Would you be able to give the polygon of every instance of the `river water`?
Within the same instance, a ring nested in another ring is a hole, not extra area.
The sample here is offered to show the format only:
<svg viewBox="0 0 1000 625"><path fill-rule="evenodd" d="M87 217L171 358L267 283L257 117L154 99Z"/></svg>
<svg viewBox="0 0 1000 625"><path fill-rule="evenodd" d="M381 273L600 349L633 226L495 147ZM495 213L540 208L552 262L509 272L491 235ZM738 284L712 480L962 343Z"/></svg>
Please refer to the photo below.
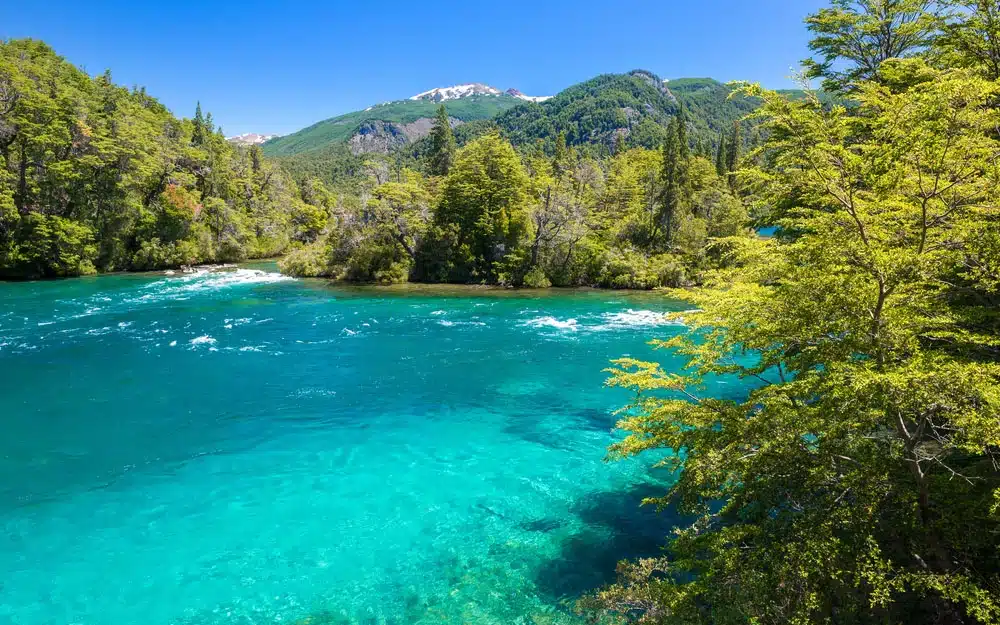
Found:
<svg viewBox="0 0 1000 625"><path fill-rule="evenodd" d="M121 275L48 282L0 284L0 623L83 625L258 623L577 623L569 607L584 592L611 579L616 560L655 553L677 518L638 505L643 498L661 493L673 476L649 470L652 457L609 464L602 457L614 436L612 411L628 400L628 392L602 387L609 358L628 355L680 365L669 353L652 351L645 342L683 330L659 314L685 305L656 295L598 291L515 292L465 288L337 288L318 281L292 280L265 265L183 275ZM711 391L723 395L744 392L735 381L718 381Z"/></svg>

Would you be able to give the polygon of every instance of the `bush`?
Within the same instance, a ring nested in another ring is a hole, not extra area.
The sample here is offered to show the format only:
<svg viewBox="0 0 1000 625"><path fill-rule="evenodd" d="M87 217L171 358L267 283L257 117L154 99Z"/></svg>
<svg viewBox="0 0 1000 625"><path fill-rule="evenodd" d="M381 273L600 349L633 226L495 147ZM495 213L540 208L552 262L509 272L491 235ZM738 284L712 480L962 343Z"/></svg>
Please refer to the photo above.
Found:
<svg viewBox="0 0 1000 625"><path fill-rule="evenodd" d="M376 271L374 275L374 281L380 284L399 284L407 282L409 277L411 264L407 261L398 261L392 263L387 267Z"/></svg>
<svg viewBox="0 0 1000 625"><path fill-rule="evenodd" d="M12 277L61 277L85 275L96 273L94 262L97 256L93 230L87 225L57 216L32 213L19 220L10 256L14 268Z"/></svg>
<svg viewBox="0 0 1000 625"><path fill-rule="evenodd" d="M174 243L163 243L157 238L141 242L140 249L135 252L132 258L131 265L131 270L144 271L176 267L184 264L182 256Z"/></svg>
<svg viewBox="0 0 1000 625"><path fill-rule="evenodd" d="M245 246L231 234L225 234L218 243L215 255L216 260L220 262L229 263L244 262L248 257L248 253Z"/></svg>
<svg viewBox="0 0 1000 625"><path fill-rule="evenodd" d="M284 274L299 277L310 277L331 276L331 270L328 260L328 248L325 241L319 241L313 244L296 249L278 262L279 270Z"/></svg>
<svg viewBox="0 0 1000 625"><path fill-rule="evenodd" d="M671 254L661 254L647 257L643 254L630 250L624 251L610 251L598 282L599 286L623 289L651 289L659 287L680 287L688 282L683 262L680 258Z"/></svg>
<svg viewBox="0 0 1000 625"><path fill-rule="evenodd" d="M540 267L534 266L524 277L523 282L523 286L527 288L549 288L552 284Z"/></svg>
<svg viewBox="0 0 1000 625"><path fill-rule="evenodd" d="M529 264L528 251L522 248L518 248L508 253L498 262L494 263L493 271L495 272L497 285L508 286L518 287L523 286Z"/></svg>

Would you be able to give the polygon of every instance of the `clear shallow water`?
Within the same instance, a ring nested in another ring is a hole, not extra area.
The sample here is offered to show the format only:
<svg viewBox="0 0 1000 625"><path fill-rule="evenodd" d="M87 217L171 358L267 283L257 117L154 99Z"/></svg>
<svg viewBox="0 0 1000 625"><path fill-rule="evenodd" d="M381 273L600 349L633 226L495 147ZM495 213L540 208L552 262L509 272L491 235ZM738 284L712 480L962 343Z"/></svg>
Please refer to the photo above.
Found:
<svg viewBox="0 0 1000 625"><path fill-rule="evenodd" d="M263 268L176 277L128 275L0 286L0 622L19 624L410 623L575 623L567 607L581 593L609 579L619 558L654 553L676 519L638 506L641 498L661 492L671 476L648 471L649 460L603 464L614 418L610 413L628 399L625 392L602 388L608 359L627 354L678 364L644 342L680 331L656 314L684 306L656 296L607 292L517 293L464 289L336 289L319 282L289 280ZM719 381L714 393L742 393L736 382Z"/></svg>

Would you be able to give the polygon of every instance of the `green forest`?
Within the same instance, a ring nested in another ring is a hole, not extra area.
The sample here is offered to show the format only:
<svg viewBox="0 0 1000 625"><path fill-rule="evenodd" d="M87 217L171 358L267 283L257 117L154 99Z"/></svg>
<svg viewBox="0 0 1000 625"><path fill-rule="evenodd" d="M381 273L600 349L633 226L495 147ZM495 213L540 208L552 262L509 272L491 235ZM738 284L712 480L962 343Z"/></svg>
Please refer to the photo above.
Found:
<svg viewBox="0 0 1000 625"><path fill-rule="evenodd" d="M14 40L0 43L0 278L22 278L72 276L98 272L159 269L209 262L232 262L279 255L294 245L312 242L327 228L330 199L320 185L296 184L292 177L262 156L259 146L244 150L228 144L209 114L203 115L199 106L192 119L178 119L142 89L127 89L114 84L110 71L93 79L37 40Z"/></svg>
<svg viewBox="0 0 1000 625"><path fill-rule="evenodd" d="M491 128L459 149L442 105L420 169L369 161L373 173L353 201L335 207L335 225L326 236L293 252L281 262L282 271L303 276L326 276L346 280L387 283L408 281L497 284L511 286L595 286L619 288L647 288L693 284L704 269L718 263L722 255L708 246L709 240L748 234L746 212L731 186L736 158L723 159L717 168L714 157L692 153L683 112L672 118L664 132L667 137L661 149L621 146L616 154L600 160L572 147L563 132L556 137L551 154L540 143L519 152L499 131ZM739 155L738 140L731 153Z"/></svg>

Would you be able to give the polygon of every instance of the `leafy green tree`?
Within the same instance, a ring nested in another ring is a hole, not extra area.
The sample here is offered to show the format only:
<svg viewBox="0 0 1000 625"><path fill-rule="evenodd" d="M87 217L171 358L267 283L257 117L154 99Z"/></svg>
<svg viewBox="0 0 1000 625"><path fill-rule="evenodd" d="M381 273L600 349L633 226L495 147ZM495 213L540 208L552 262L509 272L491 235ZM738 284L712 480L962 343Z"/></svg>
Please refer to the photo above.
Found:
<svg viewBox="0 0 1000 625"><path fill-rule="evenodd" d="M0 41L0 276L30 277L131 269L155 269L185 263L242 259L277 254L287 249L306 210L294 181L254 150L238 149L229 144L197 106L195 120L179 120L142 89L127 89L114 84L109 71L93 79L60 57L43 43L31 40Z"/></svg>
<svg viewBox="0 0 1000 625"><path fill-rule="evenodd" d="M1000 529L1000 361L997 350L997 244L998 200L996 110L988 106L1000 87L967 70L915 71L922 62L894 60L879 68L891 82L898 73L923 77L903 90L872 82L857 85L854 108L824 108L815 99L795 102L753 86L745 93L763 99L762 119L768 138L759 155L768 167L747 173L758 203L787 205L780 223L790 237L725 241L738 263L712 276L704 288L679 294L699 308L683 315L688 332L659 344L689 359L685 373L668 373L653 363L619 359L610 383L639 393L618 425L629 434L610 449L614 459L654 452L659 465L679 471L678 481L655 505L675 505L695 520L670 540L667 555L621 565L619 582L583 602L631 621L646 623L1000 623L1000 558L996 538ZM704 397L699 393L707 379L732 374L756 383L748 398L737 400Z"/></svg>
<svg viewBox="0 0 1000 625"><path fill-rule="evenodd" d="M942 27L942 32L934 41L935 56L939 56L938 62L945 66L978 68L987 79L994 80L1000 79L1000 3L995 0L946 0L942 3L948 12Z"/></svg>
<svg viewBox="0 0 1000 625"><path fill-rule="evenodd" d="M456 150L456 142L444 104L438 108L437 116L430 134L431 146L429 157L429 170L432 175L444 176L448 174L453 164Z"/></svg>
<svg viewBox="0 0 1000 625"><path fill-rule="evenodd" d="M437 237L441 242L448 265L442 278L455 281L496 282L502 261L522 248L530 226L527 207L527 190L528 178L519 157L511 145L496 134L489 134L473 141L457 153L454 167L444 182L441 201L435 216L435 225L438 230Z"/></svg>
<svg viewBox="0 0 1000 625"><path fill-rule="evenodd" d="M7 263L18 271L14 276L43 277L61 277L95 273L93 262L96 258L96 248L93 243L93 231L84 225L58 216L49 216L39 213L31 213L20 221L12 256Z"/></svg>
<svg viewBox="0 0 1000 625"><path fill-rule="evenodd" d="M939 23L938 18L931 10L935 4L930 0L831 0L831 6L808 17L806 23L813 36L808 46L817 57L803 60L807 78L823 78L823 88L831 92L848 92L859 82L875 79L881 63L888 59L910 57L923 52L933 41Z"/></svg>

